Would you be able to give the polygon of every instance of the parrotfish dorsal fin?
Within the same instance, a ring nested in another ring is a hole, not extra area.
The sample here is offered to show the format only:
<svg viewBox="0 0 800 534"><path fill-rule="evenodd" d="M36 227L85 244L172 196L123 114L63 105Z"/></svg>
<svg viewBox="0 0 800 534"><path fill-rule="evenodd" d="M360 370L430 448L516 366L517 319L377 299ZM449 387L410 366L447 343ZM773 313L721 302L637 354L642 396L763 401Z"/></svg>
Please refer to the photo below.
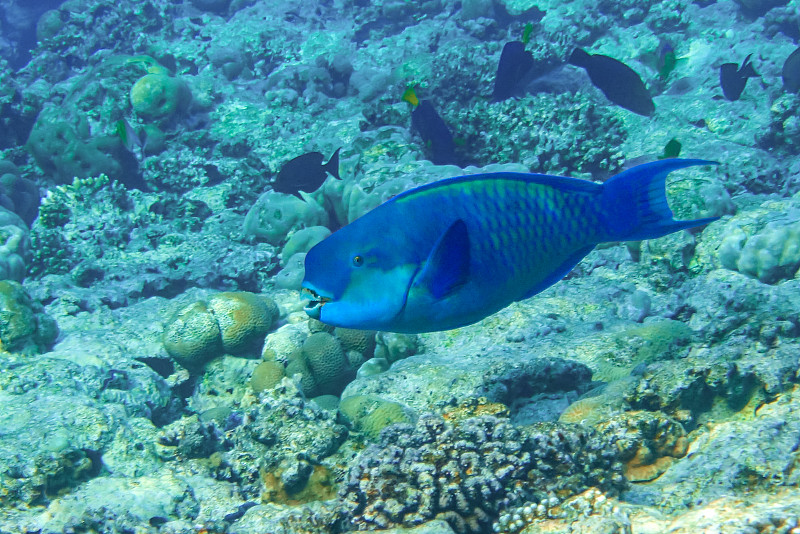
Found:
<svg viewBox="0 0 800 534"><path fill-rule="evenodd" d="M463 219L457 219L440 238L433 248L415 284L425 286L435 299L441 299L468 281L470 268L470 243L468 229Z"/></svg>

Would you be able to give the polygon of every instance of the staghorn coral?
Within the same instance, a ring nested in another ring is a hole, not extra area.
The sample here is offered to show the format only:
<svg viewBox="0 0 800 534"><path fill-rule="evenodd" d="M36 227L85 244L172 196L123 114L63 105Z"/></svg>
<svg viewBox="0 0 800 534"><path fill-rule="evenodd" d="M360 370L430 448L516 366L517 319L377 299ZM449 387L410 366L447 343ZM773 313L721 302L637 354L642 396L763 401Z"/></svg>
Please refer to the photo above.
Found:
<svg viewBox="0 0 800 534"><path fill-rule="evenodd" d="M364 450L351 470L340 492L352 526L359 530L373 530L397 526L410 527L435 518L446 520L456 532L485 532L502 509L527 500L539 501L554 493L563 497L578 493L592 484L614 491L625 485L612 451L589 431L544 424L525 429L513 427L506 418L482 416L449 422L436 415L427 414L420 417L416 425L393 425L383 431L379 443Z"/></svg>

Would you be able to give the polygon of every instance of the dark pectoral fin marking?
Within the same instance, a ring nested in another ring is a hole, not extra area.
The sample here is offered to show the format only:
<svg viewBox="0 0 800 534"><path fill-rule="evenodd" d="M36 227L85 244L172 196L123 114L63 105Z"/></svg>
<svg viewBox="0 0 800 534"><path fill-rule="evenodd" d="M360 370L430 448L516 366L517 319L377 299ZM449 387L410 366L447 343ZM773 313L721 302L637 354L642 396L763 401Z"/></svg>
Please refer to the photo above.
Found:
<svg viewBox="0 0 800 534"><path fill-rule="evenodd" d="M441 237L433 248L423 268L418 281L415 285L424 285L437 300L446 296L468 281L470 272L470 242L468 230L463 220L457 219Z"/></svg>

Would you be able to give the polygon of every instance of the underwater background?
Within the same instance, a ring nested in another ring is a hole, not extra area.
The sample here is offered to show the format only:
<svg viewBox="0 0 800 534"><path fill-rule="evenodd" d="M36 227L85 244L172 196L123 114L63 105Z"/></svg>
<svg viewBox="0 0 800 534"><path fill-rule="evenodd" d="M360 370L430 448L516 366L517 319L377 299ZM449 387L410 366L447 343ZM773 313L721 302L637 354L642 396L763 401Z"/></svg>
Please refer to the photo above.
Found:
<svg viewBox="0 0 800 534"><path fill-rule="evenodd" d="M800 533L800 96L800 3L796 0L561 0L183 0L0 0L0 533L338 533L362 530L423 533ZM678 156L721 162L674 172L666 185L676 219L721 217L704 228L646 241L601 245L554 287L465 328L419 335L335 329L308 318L299 292L305 252L325 237L400 192L438 179L480 172L538 172L603 181L634 164ZM505 70L502 91L495 86L502 49L516 41L518 60ZM643 82L642 90L613 92L617 77ZM435 114L411 121L426 100Z"/></svg>

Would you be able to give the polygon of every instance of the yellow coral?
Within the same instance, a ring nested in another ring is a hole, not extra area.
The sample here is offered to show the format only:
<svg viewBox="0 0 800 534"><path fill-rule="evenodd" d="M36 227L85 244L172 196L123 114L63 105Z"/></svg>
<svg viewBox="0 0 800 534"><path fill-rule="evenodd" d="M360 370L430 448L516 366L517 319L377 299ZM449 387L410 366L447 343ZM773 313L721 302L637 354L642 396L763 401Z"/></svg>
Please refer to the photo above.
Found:
<svg viewBox="0 0 800 534"><path fill-rule="evenodd" d="M253 371L250 382L251 387L256 394L276 386L285 375L284 368L282 364L276 361L263 361Z"/></svg>
<svg viewBox="0 0 800 534"><path fill-rule="evenodd" d="M208 306L218 323L220 331L223 348L227 353L240 353L259 348L278 315L277 305L270 298L246 292L225 292L214 296L208 301Z"/></svg>

